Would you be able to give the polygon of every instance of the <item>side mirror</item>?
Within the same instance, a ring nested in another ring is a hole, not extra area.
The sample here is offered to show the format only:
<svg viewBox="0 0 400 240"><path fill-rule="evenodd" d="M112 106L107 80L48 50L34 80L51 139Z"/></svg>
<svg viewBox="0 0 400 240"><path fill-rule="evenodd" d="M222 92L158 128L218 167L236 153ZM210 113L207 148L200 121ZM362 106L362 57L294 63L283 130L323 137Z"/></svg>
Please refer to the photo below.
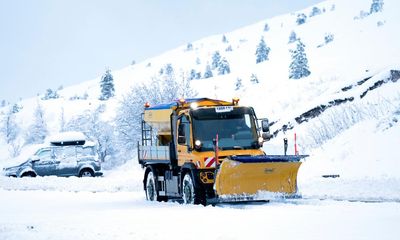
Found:
<svg viewBox="0 0 400 240"><path fill-rule="evenodd" d="M262 137L265 141L269 141L272 137L272 135L268 132L264 132L262 133Z"/></svg>
<svg viewBox="0 0 400 240"><path fill-rule="evenodd" d="M178 136L178 144L186 144L186 140L185 136Z"/></svg>
<svg viewBox="0 0 400 240"><path fill-rule="evenodd" d="M41 159L37 156L35 155L31 157L30 160L32 162L36 162L40 160Z"/></svg>
<svg viewBox="0 0 400 240"><path fill-rule="evenodd" d="M269 132L269 123L268 119L264 119L261 121L262 131L265 132Z"/></svg>

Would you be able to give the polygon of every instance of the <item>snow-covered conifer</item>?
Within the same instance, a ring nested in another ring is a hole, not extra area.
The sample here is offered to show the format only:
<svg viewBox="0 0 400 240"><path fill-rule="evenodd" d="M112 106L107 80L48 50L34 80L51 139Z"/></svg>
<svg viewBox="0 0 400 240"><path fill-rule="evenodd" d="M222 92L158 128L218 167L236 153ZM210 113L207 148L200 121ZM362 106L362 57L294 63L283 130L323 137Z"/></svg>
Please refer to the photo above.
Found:
<svg viewBox="0 0 400 240"><path fill-rule="evenodd" d="M16 121L15 112L11 109L5 113L1 122L0 123L0 131L2 134L7 144L11 144L17 137L20 131L20 127L18 125Z"/></svg>
<svg viewBox="0 0 400 240"><path fill-rule="evenodd" d="M13 105L11 109L11 112L14 113L14 114L19 112L23 107L20 105L16 103L14 104Z"/></svg>
<svg viewBox="0 0 400 240"><path fill-rule="evenodd" d="M296 41L297 40L297 36L295 32L293 30L290 34L288 43L292 43Z"/></svg>
<svg viewBox="0 0 400 240"><path fill-rule="evenodd" d="M212 69L214 69L218 68L219 65L221 60L221 56L219 52L220 51L216 51L212 56L212 61L211 65Z"/></svg>
<svg viewBox="0 0 400 240"><path fill-rule="evenodd" d="M257 46L255 56L256 54L256 63L259 63L268 60L268 56L270 51L270 49L266 44L263 37L262 37L258 45Z"/></svg>
<svg viewBox="0 0 400 240"><path fill-rule="evenodd" d="M253 73L250 77L250 82L254 84L258 84L259 82L258 77Z"/></svg>
<svg viewBox="0 0 400 240"><path fill-rule="evenodd" d="M193 50L193 44L192 43L188 43L186 47L186 51L190 51Z"/></svg>
<svg viewBox="0 0 400 240"><path fill-rule="evenodd" d="M229 74L231 70L230 71L230 66L228 61L224 58L222 58L218 67L218 74L221 75Z"/></svg>
<svg viewBox="0 0 400 240"><path fill-rule="evenodd" d="M307 16L303 13L299 13L297 16L296 22L298 26L299 25L304 24L306 22Z"/></svg>
<svg viewBox="0 0 400 240"><path fill-rule="evenodd" d="M100 82L101 94L99 99L102 100L107 100L115 95L114 82L113 77L111 73L111 70L108 69L102 77Z"/></svg>
<svg viewBox="0 0 400 240"><path fill-rule="evenodd" d="M29 126L27 131L25 140L27 144L39 143L43 143L43 142L46 137L48 133L47 126L44 116L45 114L44 110L40 104L38 103L36 108L34 112L33 120L34 120L32 124Z"/></svg>
<svg viewBox="0 0 400 240"><path fill-rule="evenodd" d="M228 41L225 35L223 35L222 40L223 43L228 43Z"/></svg>
<svg viewBox="0 0 400 240"><path fill-rule="evenodd" d="M243 86L242 79L241 78L237 78L235 85L235 91L236 91L240 90Z"/></svg>
<svg viewBox="0 0 400 240"><path fill-rule="evenodd" d="M56 90L53 90L49 88L48 90L47 88L45 95L40 99L44 100L55 99L59 98L59 96Z"/></svg>
<svg viewBox="0 0 400 240"><path fill-rule="evenodd" d="M296 49L292 49L290 50L291 56L292 61L289 67L289 78L292 79L298 79L309 76L311 72L310 72L308 64L308 60L305 51L305 46L301 41L299 38L297 41Z"/></svg>
<svg viewBox="0 0 400 240"><path fill-rule="evenodd" d="M381 12L383 9L384 1L382 0L372 0L372 3L370 9L370 14L378 12Z"/></svg>
<svg viewBox="0 0 400 240"><path fill-rule="evenodd" d="M230 52L233 51L232 47L230 44L225 50L226 52Z"/></svg>
<svg viewBox="0 0 400 240"><path fill-rule="evenodd" d="M196 78L196 71L193 69L192 68L188 74L188 80L192 80Z"/></svg>
<svg viewBox="0 0 400 240"><path fill-rule="evenodd" d="M315 15L320 15L322 12L318 7L314 6L312 9L312 10L309 16L312 17L317 16Z"/></svg>
<svg viewBox="0 0 400 240"><path fill-rule="evenodd" d="M207 64L206 67L203 78L209 78L213 77L213 74L211 68L209 64Z"/></svg>
<svg viewBox="0 0 400 240"><path fill-rule="evenodd" d="M270 30L270 28L267 22L264 26L264 32L266 32Z"/></svg>
<svg viewBox="0 0 400 240"><path fill-rule="evenodd" d="M333 41L334 39L334 35L331 33L326 33L324 37L325 44L326 44Z"/></svg>

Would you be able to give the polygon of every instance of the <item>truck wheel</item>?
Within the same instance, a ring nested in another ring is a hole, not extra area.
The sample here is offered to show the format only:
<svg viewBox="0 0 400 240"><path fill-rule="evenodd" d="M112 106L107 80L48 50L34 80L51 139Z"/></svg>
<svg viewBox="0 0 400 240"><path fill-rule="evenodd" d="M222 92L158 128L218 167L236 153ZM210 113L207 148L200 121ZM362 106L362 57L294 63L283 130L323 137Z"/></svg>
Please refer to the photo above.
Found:
<svg viewBox="0 0 400 240"><path fill-rule="evenodd" d="M199 189L195 188L191 174L190 173L186 173L183 179L182 186L182 194L183 202L186 204L205 204L205 200L204 196Z"/></svg>
<svg viewBox="0 0 400 240"><path fill-rule="evenodd" d="M155 176L153 172L154 171L149 171L146 178L145 193L146 191L146 199L149 201L156 201L157 199L157 193L155 181Z"/></svg>

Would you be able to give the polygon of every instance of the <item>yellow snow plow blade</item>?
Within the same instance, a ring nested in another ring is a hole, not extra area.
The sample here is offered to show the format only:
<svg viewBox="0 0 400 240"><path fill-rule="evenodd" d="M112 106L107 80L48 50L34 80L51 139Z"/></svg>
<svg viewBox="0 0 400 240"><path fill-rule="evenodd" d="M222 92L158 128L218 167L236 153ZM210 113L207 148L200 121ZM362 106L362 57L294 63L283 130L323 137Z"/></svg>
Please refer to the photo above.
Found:
<svg viewBox="0 0 400 240"><path fill-rule="evenodd" d="M235 157L238 159L226 159L222 162L216 175L215 188L217 195L253 195L260 191L266 191L287 194L295 194L297 191L297 176L298 170L301 164L299 161L302 157L288 156L272 156L275 158L267 159L267 156L259 156L259 158L249 157L240 159L240 157ZM290 158L296 159L292 162Z"/></svg>

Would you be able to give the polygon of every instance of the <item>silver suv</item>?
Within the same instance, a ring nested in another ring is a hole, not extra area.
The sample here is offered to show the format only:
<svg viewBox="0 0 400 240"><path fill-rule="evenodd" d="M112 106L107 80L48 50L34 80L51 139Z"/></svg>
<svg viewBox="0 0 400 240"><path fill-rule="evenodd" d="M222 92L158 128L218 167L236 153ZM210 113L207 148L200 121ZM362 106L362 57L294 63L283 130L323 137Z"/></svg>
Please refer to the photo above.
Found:
<svg viewBox="0 0 400 240"><path fill-rule="evenodd" d="M4 172L6 176L19 177L30 177L54 175L57 176L70 176L89 177L100 176L102 175L100 162L97 157L94 143L83 141L77 141L75 142L52 142L50 146L41 148L31 157L26 161L20 165L7 168L4 168Z"/></svg>

